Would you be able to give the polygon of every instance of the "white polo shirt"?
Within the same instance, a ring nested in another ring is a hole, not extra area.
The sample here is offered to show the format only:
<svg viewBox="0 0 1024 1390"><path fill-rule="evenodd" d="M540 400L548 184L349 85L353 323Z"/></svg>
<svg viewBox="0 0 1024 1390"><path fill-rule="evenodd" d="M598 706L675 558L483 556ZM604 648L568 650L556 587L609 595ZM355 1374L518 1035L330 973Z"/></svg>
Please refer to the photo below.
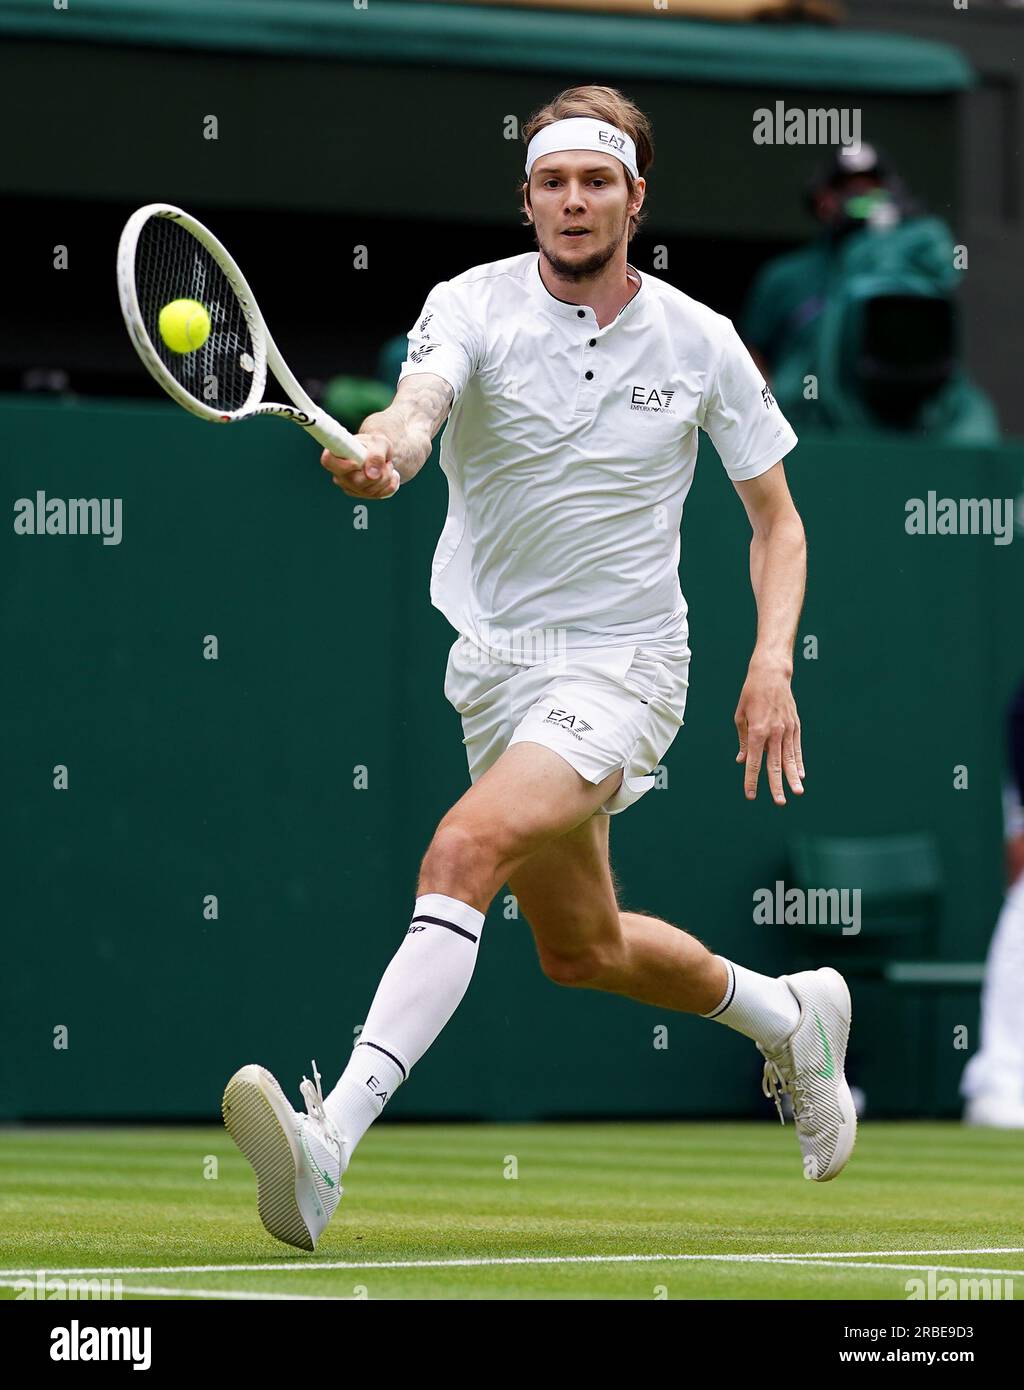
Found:
<svg viewBox="0 0 1024 1390"><path fill-rule="evenodd" d="M400 377L431 372L451 383L455 399L441 442L440 462L449 482L448 515L433 558L430 598L456 630L505 660L531 664L557 647L686 642L687 610L678 577L682 509L693 478L700 427L708 432L731 480L753 479L779 461L798 441L730 321L652 274L629 271L640 288L612 322L600 329L593 309L556 299L540 280L538 251L475 267L434 286L413 329Z"/></svg>

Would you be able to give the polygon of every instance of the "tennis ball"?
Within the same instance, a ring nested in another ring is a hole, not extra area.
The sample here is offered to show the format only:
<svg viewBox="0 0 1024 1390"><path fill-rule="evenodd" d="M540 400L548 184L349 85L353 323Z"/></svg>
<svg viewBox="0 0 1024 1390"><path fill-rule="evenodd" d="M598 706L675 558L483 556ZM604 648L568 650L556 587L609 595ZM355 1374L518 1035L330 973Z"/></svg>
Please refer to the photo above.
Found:
<svg viewBox="0 0 1024 1390"><path fill-rule="evenodd" d="M211 325L209 314L203 305L192 299L178 299L165 305L159 313L159 332L166 346L176 353L182 354L194 351L203 346L209 336Z"/></svg>

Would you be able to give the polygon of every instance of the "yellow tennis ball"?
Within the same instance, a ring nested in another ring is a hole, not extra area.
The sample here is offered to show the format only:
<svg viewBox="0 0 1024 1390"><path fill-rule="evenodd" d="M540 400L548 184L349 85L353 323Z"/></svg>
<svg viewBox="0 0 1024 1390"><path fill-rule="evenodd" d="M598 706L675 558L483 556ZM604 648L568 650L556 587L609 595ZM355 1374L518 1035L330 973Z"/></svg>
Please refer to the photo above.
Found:
<svg viewBox="0 0 1024 1390"><path fill-rule="evenodd" d="M164 342L173 352L182 354L194 351L203 346L209 336L211 325L209 314L203 305L192 299L178 299L165 305L159 313L159 331Z"/></svg>

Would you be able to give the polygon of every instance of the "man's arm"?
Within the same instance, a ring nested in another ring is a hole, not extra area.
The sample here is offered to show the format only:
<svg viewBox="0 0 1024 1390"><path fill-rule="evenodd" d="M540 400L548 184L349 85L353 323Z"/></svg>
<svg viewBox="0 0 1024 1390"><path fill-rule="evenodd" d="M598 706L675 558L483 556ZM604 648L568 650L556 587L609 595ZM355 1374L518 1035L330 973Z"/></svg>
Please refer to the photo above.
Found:
<svg viewBox="0 0 1024 1390"><path fill-rule="evenodd" d="M748 343L747 345L753 361L765 380L767 384L771 385L770 365L764 355L752 343Z"/></svg>
<svg viewBox="0 0 1024 1390"><path fill-rule="evenodd" d="M412 373L401 379L392 403L383 411L372 414L364 420L356 437L366 446L367 457L362 465L353 460L339 458L325 449L320 462L333 476L333 480L345 493L365 499L388 497L395 489L391 469L396 470L403 484L414 477L429 457L433 439L448 415L454 395L452 386L442 377L429 373Z"/></svg>
<svg viewBox="0 0 1024 1390"><path fill-rule="evenodd" d="M794 642L804 595L806 576L806 544L803 526L790 495L781 461L755 478L734 483L751 523L750 574L757 605L758 620L756 642L735 716L739 742L738 762L745 763L744 791L749 800L755 797L762 760L767 750L767 772L770 789L776 804L784 805L783 771L794 794L802 794L804 773L799 719L791 687Z"/></svg>

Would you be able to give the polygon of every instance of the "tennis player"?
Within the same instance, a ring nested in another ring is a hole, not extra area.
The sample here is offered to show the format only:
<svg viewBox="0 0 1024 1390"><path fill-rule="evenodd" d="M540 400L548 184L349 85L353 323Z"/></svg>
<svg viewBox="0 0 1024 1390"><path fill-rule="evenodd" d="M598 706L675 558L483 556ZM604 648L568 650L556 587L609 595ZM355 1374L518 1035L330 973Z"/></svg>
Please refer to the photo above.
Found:
<svg viewBox="0 0 1024 1390"><path fill-rule="evenodd" d="M394 403L362 424L363 465L325 453L321 461L343 493L363 499L387 497L422 468L442 423L441 463L449 484L449 512L433 561L431 598L459 634L449 653L444 694L462 718L472 786L442 819L424 856L408 931L383 976L346 1069L325 1100L318 1071L301 1085L308 1113L297 1114L268 1070L246 1065L229 1082L223 1103L226 1125L257 1172L260 1218L278 1239L311 1250L338 1203L352 1150L450 1019L470 983L489 905L506 881L528 920L545 974L559 984L607 991L658 1007L696 1014L749 1036L765 1058L763 1087L783 1120L782 1095L790 1095L805 1177L825 1182L842 1170L853 1148L857 1118L843 1071L851 1014L847 984L830 968L771 978L724 958L672 923L618 907L609 858L609 822L646 793L683 720L689 669L686 610L678 579L681 515L694 472L699 428L708 433L749 517L758 633L735 715L745 796L755 798L763 769L775 804L804 791L800 725L791 686L793 648L805 584L805 539L780 462L798 441L729 320L626 260L628 243L639 225L653 146L648 118L614 88L590 86L567 90L528 121L523 204L538 250L472 268L434 286L413 328Z"/></svg>

